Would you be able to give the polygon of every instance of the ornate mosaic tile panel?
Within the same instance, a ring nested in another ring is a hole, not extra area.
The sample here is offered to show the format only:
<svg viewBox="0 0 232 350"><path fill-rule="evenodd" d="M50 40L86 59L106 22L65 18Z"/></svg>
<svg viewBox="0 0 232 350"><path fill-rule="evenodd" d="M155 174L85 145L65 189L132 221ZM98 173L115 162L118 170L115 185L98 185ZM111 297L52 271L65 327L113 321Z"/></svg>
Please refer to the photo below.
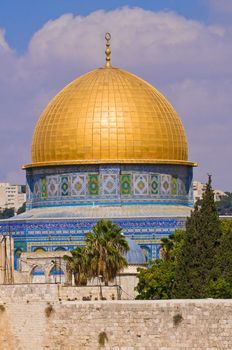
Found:
<svg viewBox="0 0 232 350"><path fill-rule="evenodd" d="M184 195L182 196L186 195L186 188L185 184L184 179L178 178L178 191L179 195Z"/></svg>
<svg viewBox="0 0 232 350"><path fill-rule="evenodd" d="M162 203L163 199L167 202L178 204L191 204L192 198L191 182L192 180L192 170L183 166L139 164L132 164L117 165L107 165L75 166L59 167L27 170L27 182L31 190L31 196L28 196L27 207L30 208L67 204L67 205L84 203L88 204L93 202L92 196L95 196L94 201L99 204L108 202L123 203L125 202L146 204L148 201L158 203ZM66 197L63 202L62 198Z"/></svg>
<svg viewBox="0 0 232 350"><path fill-rule="evenodd" d="M117 195L118 193L118 185L119 187L118 179L118 175L116 174L101 174L101 178L100 176L101 182L100 181L101 187L101 194L104 196Z"/></svg>
<svg viewBox="0 0 232 350"><path fill-rule="evenodd" d="M171 194L175 196L176 195L178 194L178 186L177 177L172 177L171 186Z"/></svg>
<svg viewBox="0 0 232 350"><path fill-rule="evenodd" d="M36 198L40 198L41 194L40 185L40 181L41 180L37 179L34 184L34 197Z"/></svg>
<svg viewBox="0 0 232 350"><path fill-rule="evenodd" d="M159 188L160 178L159 174L153 174L152 176L151 174L150 183L150 191L152 195L158 195L159 193Z"/></svg>
<svg viewBox="0 0 232 350"><path fill-rule="evenodd" d="M87 176L85 175L72 175L71 178L71 196L86 196L87 188Z"/></svg>
<svg viewBox="0 0 232 350"><path fill-rule="evenodd" d="M130 174L122 174L120 177L120 193L123 195L130 195L131 193L131 186L132 178Z"/></svg>
<svg viewBox="0 0 232 350"><path fill-rule="evenodd" d="M27 183L26 186L26 199L28 202L31 198L31 192L30 187Z"/></svg>
<svg viewBox="0 0 232 350"><path fill-rule="evenodd" d="M69 177L67 176L61 176L61 196L68 196L70 191L68 190L70 190L69 185Z"/></svg>
<svg viewBox="0 0 232 350"><path fill-rule="evenodd" d="M46 177L42 177L41 180L41 196L42 198L46 198L47 196L47 181Z"/></svg>
<svg viewBox="0 0 232 350"><path fill-rule="evenodd" d="M136 174L133 176L134 194L137 195L144 195L142 196L148 195L149 191L148 180L148 174L142 174L140 175Z"/></svg>
<svg viewBox="0 0 232 350"><path fill-rule="evenodd" d="M88 191L90 195L99 195L99 176L96 174L89 174L88 177Z"/></svg>
<svg viewBox="0 0 232 350"><path fill-rule="evenodd" d="M162 174L161 177L161 195L165 196L169 196L171 193L171 186L172 176L170 175Z"/></svg>
<svg viewBox="0 0 232 350"><path fill-rule="evenodd" d="M57 197L59 194L59 177L57 176L48 176L47 179L47 193L48 197Z"/></svg>

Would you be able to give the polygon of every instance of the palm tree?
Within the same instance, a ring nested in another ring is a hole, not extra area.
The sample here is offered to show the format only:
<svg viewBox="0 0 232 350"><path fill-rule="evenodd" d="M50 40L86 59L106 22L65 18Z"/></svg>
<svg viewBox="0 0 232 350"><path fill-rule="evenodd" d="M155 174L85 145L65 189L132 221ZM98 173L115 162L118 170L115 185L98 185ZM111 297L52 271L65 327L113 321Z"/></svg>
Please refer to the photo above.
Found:
<svg viewBox="0 0 232 350"><path fill-rule="evenodd" d="M67 271L69 271L74 274L74 277L75 285L79 286L86 285L89 276L88 273L88 255L86 249L86 247L82 247L78 246L73 250L71 252L72 256L65 255L63 258L67 263Z"/></svg>
<svg viewBox="0 0 232 350"><path fill-rule="evenodd" d="M161 259L165 261L167 261L171 259L170 254L172 250L173 246L173 241L169 238L163 237L161 240L160 255Z"/></svg>
<svg viewBox="0 0 232 350"><path fill-rule="evenodd" d="M103 280L107 286L108 282L113 280L116 276L119 271L127 266L127 261L123 255L129 250L128 244L125 238L122 234L122 229L118 225L114 224L109 220L102 220L104 219L98 221L96 225L93 227L93 231L87 234L86 239L86 249L88 253L89 257L90 267L90 273L93 278L96 277L102 276L102 280Z"/></svg>

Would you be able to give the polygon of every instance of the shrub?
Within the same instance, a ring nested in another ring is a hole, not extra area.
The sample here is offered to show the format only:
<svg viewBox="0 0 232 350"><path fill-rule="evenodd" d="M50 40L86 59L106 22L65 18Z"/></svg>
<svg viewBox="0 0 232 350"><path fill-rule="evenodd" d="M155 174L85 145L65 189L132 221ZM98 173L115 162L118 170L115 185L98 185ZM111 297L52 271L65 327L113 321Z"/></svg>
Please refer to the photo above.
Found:
<svg viewBox="0 0 232 350"><path fill-rule="evenodd" d="M105 331L101 332L100 332L98 336L98 342L100 346L104 346L106 341L108 341L108 339L107 335Z"/></svg>
<svg viewBox="0 0 232 350"><path fill-rule="evenodd" d="M0 312L4 312L5 310L5 306L1 304L0 305Z"/></svg>
<svg viewBox="0 0 232 350"><path fill-rule="evenodd" d="M175 314L173 317L173 322L175 326L177 326L181 323L183 319L182 315L178 313L179 314Z"/></svg>
<svg viewBox="0 0 232 350"><path fill-rule="evenodd" d="M45 308L45 313L46 317L50 317L51 315L54 311L54 309L52 305L51 304L47 304L49 305Z"/></svg>

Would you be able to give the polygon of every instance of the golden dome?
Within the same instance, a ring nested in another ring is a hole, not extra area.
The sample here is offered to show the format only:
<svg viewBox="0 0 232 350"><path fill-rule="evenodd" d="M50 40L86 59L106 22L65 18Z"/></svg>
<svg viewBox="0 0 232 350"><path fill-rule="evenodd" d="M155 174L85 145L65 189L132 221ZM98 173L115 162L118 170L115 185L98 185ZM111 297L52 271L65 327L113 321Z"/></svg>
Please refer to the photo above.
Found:
<svg viewBox="0 0 232 350"><path fill-rule="evenodd" d="M35 128L32 144L32 164L24 167L31 167L53 165L115 163L159 163L195 165L188 161L188 149L186 136L182 123L173 107L159 91L143 80L132 74L120 69L112 67L108 61L106 66L90 72L78 78L69 84L54 97L43 112Z"/></svg>

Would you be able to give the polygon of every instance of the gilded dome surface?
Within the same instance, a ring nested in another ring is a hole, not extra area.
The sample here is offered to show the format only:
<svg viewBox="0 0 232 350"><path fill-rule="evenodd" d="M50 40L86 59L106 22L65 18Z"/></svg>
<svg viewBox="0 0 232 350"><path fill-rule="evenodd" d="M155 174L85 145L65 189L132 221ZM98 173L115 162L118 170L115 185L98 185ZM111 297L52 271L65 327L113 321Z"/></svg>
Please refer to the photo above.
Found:
<svg viewBox="0 0 232 350"><path fill-rule="evenodd" d="M121 163L164 163L193 165L188 159L188 147L184 128L180 119L172 106L160 92L148 83L134 75L123 70L108 66L90 72L78 78L69 84L54 97L43 112L35 128L32 144L32 164L24 167L31 167L53 165L78 164Z"/></svg>

